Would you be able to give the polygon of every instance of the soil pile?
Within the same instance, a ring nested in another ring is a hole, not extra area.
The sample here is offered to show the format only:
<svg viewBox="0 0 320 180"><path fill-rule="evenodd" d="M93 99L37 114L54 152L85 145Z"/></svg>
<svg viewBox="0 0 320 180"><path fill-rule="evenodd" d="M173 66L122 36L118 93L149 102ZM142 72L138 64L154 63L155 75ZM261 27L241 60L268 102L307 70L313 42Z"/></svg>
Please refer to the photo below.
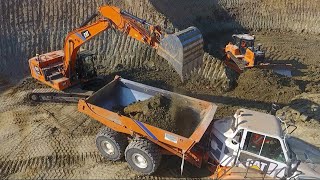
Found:
<svg viewBox="0 0 320 180"><path fill-rule="evenodd" d="M240 75L238 85L233 93L237 97L244 99L252 99L256 101L273 102L287 104L292 98L301 93L301 91L294 81L287 77L285 77L275 74L271 71L258 69L250 69Z"/></svg>
<svg viewBox="0 0 320 180"><path fill-rule="evenodd" d="M290 104L277 111L277 116L281 117L284 120L289 124L292 124L298 127L297 128L296 131L293 127L289 127L288 130L289 132L295 130L292 135L301 139L318 147L320 147L319 141L320 135L319 136L320 122L320 93L311 94L307 93L303 93L295 97L291 100Z"/></svg>
<svg viewBox="0 0 320 180"><path fill-rule="evenodd" d="M128 106L124 108L124 114L132 118L140 121L166 130L171 132L175 132L176 130L176 124L173 117L171 116L170 112L171 100L165 97L160 95L156 95L156 96L149 99L145 101L139 101Z"/></svg>
<svg viewBox="0 0 320 180"><path fill-rule="evenodd" d="M122 114L132 118L148 124L177 134L185 137L189 137L194 131L197 126L199 118L197 115L198 113L190 107L184 107L181 105L181 101L176 98L170 99L161 95L157 95L147 100L135 102L120 110Z"/></svg>
<svg viewBox="0 0 320 180"><path fill-rule="evenodd" d="M277 111L277 115L280 116L285 115L285 120L293 122L297 122L300 121L305 122L307 121L315 123L320 123L320 94L310 94L304 93L300 95L299 95L292 99L289 105Z"/></svg>

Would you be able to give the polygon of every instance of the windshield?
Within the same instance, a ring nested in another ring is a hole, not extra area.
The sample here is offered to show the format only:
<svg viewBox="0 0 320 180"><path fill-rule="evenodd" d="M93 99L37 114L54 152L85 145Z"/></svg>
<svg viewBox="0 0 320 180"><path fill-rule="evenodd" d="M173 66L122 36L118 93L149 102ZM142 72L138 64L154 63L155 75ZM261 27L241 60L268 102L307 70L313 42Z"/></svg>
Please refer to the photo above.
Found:
<svg viewBox="0 0 320 180"><path fill-rule="evenodd" d="M260 134L247 131L247 135L246 140L243 149L249 152L280 162L285 163L286 161L282 147L280 142L279 139L278 139Z"/></svg>

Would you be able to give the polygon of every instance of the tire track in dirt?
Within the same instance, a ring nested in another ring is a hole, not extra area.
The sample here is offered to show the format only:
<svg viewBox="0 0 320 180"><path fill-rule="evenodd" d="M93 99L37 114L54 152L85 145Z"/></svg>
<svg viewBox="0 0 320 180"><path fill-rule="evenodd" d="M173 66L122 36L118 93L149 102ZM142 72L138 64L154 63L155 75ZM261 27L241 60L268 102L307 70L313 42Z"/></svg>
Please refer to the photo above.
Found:
<svg viewBox="0 0 320 180"><path fill-rule="evenodd" d="M84 153L69 155L71 154L61 155L56 155L36 157L22 160L18 160L0 161L0 177L1 179L5 179L9 177L11 175L17 173L26 173L26 174L30 173L30 171L38 172L45 171L52 169L67 169L74 166L84 164L87 162L92 161L98 163L102 161L102 157L100 156L99 152L93 152L91 153ZM63 176L60 178L66 178L69 176Z"/></svg>
<svg viewBox="0 0 320 180"><path fill-rule="evenodd" d="M0 138L0 142L2 145L2 150L0 154L1 159L0 164L0 178L7 178L12 175L19 174L23 177L35 177L32 175L50 169L64 169L75 165L82 166L88 161L96 163L102 161L102 158L96 149L94 142L96 131L101 125L89 119L82 114L78 113L76 105L56 104L52 104L46 103L36 106L21 105L22 98L11 104L9 108L0 114L1 123ZM58 177L67 177L69 176L56 176ZM17 95L13 94L12 99Z"/></svg>

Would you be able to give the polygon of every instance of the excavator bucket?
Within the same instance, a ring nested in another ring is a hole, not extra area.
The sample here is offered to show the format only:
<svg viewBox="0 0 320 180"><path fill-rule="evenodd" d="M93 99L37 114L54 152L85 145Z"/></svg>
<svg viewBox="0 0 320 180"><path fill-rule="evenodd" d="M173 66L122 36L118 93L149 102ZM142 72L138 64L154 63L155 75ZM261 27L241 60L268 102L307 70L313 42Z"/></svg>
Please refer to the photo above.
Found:
<svg viewBox="0 0 320 180"><path fill-rule="evenodd" d="M188 78L188 75L190 75L191 71L198 67L202 64L204 52L203 47L203 38L201 32L195 27L190 27L186 29L173 34L168 34L160 41L160 45L156 53L165 59L173 66L176 71L180 76L182 81Z"/></svg>

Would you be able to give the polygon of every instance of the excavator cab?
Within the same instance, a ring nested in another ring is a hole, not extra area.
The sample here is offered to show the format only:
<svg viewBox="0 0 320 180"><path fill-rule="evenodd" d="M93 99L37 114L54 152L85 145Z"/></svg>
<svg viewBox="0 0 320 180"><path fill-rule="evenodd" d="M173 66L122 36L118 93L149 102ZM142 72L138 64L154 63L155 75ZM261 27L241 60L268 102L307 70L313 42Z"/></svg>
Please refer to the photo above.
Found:
<svg viewBox="0 0 320 180"><path fill-rule="evenodd" d="M240 54L244 56L244 60L247 61L249 66L257 65L261 63L264 63L265 59L265 54L261 49L261 44L257 44L259 45L256 47L254 46L255 42L255 37L254 35L244 34L236 34L232 36L234 40L234 44L239 48Z"/></svg>
<svg viewBox="0 0 320 180"><path fill-rule="evenodd" d="M76 64L75 68L77 77L75 78L81 81L81 82L85 82L91 80L96 77L97 77L97 73L95 65L94 61L95 63L97 59L96 53L95 55L93 52L86 50L84 50L79 52L78 51Z"/></svg>
<svg viewBox="0 0 320 180"><path fill-rule="evenodd" d="M242 55L244 55L246 53L246 49L249 48L254 49L254 38L255 40L254 36L253 36L246 34L237 34L232 36L234 41L234 44L239 47L239 49Z"/></svg>

